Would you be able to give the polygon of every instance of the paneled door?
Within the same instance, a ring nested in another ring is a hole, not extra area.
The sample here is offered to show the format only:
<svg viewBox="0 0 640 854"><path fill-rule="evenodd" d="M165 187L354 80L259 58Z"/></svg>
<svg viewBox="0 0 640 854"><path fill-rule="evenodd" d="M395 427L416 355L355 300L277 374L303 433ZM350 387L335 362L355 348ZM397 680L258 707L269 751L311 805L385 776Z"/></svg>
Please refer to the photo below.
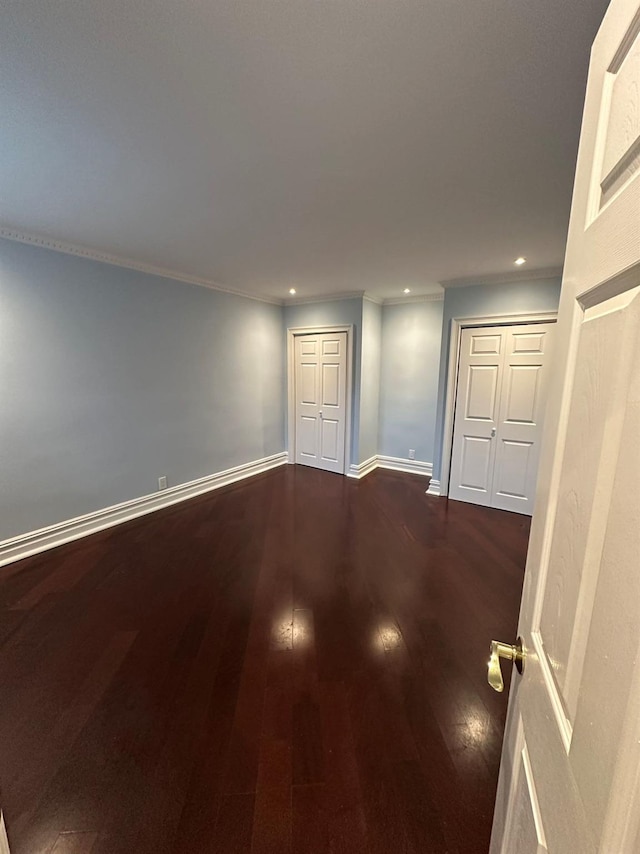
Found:
<svg viewBox="0 0 640 854"><path fill-rule="evenodd" d="M347 332L299 335L295 337L295 462L338 473L344 473L345 460Z"/></svg>
<svg viewBox="0 0 640 854"><path fill-rule="evenodd" d="M564 270L551 386L545 419L536 504L532 524L519 625L525 657L522 675L513 670L491 848L492 854L638 854L640 850L640 3L636 0L612 0L592 50Z"/></svg>
<svg viewBox="0 0 640 854"><path fill-rule="evenodd" d="M531 515L533 511L536 478L550 359L555 322L524 325L464 328L461 336L449 498Z"/></svg>

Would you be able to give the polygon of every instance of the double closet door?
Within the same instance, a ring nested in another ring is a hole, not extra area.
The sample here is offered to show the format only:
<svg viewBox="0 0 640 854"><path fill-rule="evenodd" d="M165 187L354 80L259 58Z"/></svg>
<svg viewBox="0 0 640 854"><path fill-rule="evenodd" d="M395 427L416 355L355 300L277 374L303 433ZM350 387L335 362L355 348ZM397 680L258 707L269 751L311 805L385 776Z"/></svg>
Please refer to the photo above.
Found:
<svg viewBox="0 0 640 854"><path fill-rule="evenodd" d="M523 325L468 328L462 329L450 474L449 498L530 515L532 514L550 360L555 322Z"/></svg>
<svg viewBox="0 0 640 854"><path fill-rule="evenodd" d="M295 462L332 472L344 473L345 458L347 360L347 332L300 335L295 337Z"/></svg>

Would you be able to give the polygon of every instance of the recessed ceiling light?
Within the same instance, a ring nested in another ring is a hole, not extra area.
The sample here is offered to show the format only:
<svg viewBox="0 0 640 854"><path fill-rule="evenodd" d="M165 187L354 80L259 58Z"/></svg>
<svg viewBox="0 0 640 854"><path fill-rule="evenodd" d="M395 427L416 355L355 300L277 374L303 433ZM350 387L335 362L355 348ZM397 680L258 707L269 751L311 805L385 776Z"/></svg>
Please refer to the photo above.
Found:
<svg viewBox="0 0 640 854"><path fill-rule="evenodd" d="M410 288L405 288L403 291L404 294L409 294L411 292Z"/></svg>
<svg viewBox="0 0 640 854"><path fill-rule="evenodd" d="M296 294L296 289L294 288L290 288L289 290L289 294L294 295Z"/></svg>
<svg viewBox="0 0 640 854"><path fill-rule="evenodd" d="M515 258L514 264L518 266L520 266L526 263L526 258L525 258L521 256L516 259Z"/></svg>

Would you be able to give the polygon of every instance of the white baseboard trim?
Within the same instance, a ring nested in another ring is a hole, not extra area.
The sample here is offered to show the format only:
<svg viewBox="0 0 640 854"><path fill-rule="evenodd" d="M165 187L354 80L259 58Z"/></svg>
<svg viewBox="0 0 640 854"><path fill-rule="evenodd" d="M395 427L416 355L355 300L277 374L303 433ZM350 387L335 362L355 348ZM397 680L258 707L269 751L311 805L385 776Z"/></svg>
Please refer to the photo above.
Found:
<svg viewBox="0 0 640 854"><path fill-rule="evenodd" d="M441 482L438 480L432 478L432 479L426 492L427 495L439 497L441 494Z"/></svg>
<svg viewBox="0 0 640 854"><path fill-rule="evenodd" d="M364 477L376 468L380 468L402 472L430 476L432 472L432 464L427 462L402 458L398 458L382 455L374 455L364 462L357 465L351 465L349 468L348 476L356 479L360 479Z"/></svg>
<svg viewBox="0 0 640 854"><path fill-rule="evenodd" d="M286 452L276 454L161 491L125 502L0 542L0 567L19 560L161 509L269 470L286 463L288 456Z"/></svg>
<svg viewBox="0 0 640 854"><path fill-rule="evenodd" d="M377 467L377 463L378 457L375 455L362 463L358 464L351 464L348 471L347 476L352 478L359 479L363 478Z"/></svg>
<svg viewBox="0 0 640 854"><path fill-rule="evenodd" d="M403 458L398 458L382 455L378 455L377 460L378 467L395 471L405 472L427 476L431 476L432 472L432 464L428 462Z"/></svg>

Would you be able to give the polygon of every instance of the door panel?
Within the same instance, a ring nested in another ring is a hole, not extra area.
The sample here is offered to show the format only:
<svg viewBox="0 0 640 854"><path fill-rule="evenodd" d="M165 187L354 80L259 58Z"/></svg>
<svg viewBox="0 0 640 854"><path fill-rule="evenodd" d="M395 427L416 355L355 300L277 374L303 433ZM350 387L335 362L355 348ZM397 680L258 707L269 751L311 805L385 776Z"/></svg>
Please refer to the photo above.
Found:
<svg viewBox="0 0 640 854"><path fill-rule="evenodd" d="M482 420L494 422L498 380L499 376L497 365L490 366L469 366L468 389L465 417L467 419Z"/></svg>
<svg viewBox="0 0 640 854"><path fill-rule="evenodd" d="M336 356L340 355L341 351L341 341L337 338L333 337L322 341L322 354L326 356L332 355Z"/></svg>
<svg viewBox="0 0 640 854"><path fill-rule="evenodd" d="M503 348L505 333L503 328L463 329L460 344L459 378L452 450L452 456L449 498L485 505L491 504L491 484L495 455L495 445L491 436L497 425L498 406Z"/></svg>
<svg viewBox="0 0 640 854"><path fill-rule="evenodd" d="M512 334L513 349L513 353L518 354L542 354L545 352L544 348L546 337L543 332L523 333L514 330Z"/></svg>
<svg viewBox="0 0 640 854"><path fill-rule="evenodd" d="M524 738L522 723L520 720L518 730L515 755L513 804L513 820L511 824L506 849L510 854L547 854L548 851L541 812L536 790L533 773L527 747Z"/></svg>
<svg viewBox="0 0 640 854"><path fill-rule="evenodd" d="M480 490L486 494L489 490L489 472L492 455L491 439L474 436L463 436L462 462L460 482L461 487L467 489Z"/></svg>
<svg viewBox="0 0 640 854"><path fill-rule="evenodd" d="M295 415L296 419L295 462L340 473L344 472L345 460L347 337L345 333L323 333L295 336L294 344L295 362Z"/></svg>
<svg viewBox="0 0 640 854"><path fill-rule="evenodd" d="M609 103L606 138L600 173L601 207L637 172L640 165L640 96L638 82L640 78L640 42L636 33L631 32L632 40L630 46L623 44L608 69L605 96Z"/></svg>
<svg viewBox="0 0 640 854"><path fill-rule="evenodd" d="M504 418L505 422L535 424L535 416L538 408L540 379L541 379L541 366L519 366L509 365L507 370L505 394L506 394Z"/></svg>
<svg viewBox="0 0 640 854"><path fill-rule="evenodd" d="M547 392L547 379L550 369L556 323L545 323L509 327L506 331L502 390L496 440L496 460L491 505L497 508L531 515L533 508L541 438Z"/></svg>
<svg viewBox="0 0 640 854"><path fill-rule="evenodd" d="M561 470L561 484L558 494L558 513L565 521L554 529L549 558L549 574L540 619L539 637L547 659L553 662L553 672L569 722L573 723L584 652L585 628L590 619L601 551L614 467L607 446L618 438L612 423L616 412L625 411L625 401L620 399L619 373L629 370L624 361L630 354L623 352L624 328L628 320L626 310L610 313L606 311L599 316L583 322L578 348L576 372L567 429L572 438L566 447Z"/></svg>
<svg viewBox="0 0 640 854"><path fill-rule="evenodd" d="M331 419L323 418L321 421L321 456L323 461L335 462L338 460L339 448L339 422Z"/></svg>
<svg viewBox="0 0 640 854"><path fill-rule="evenodd" d="M305 404L316 405L317 383L316 377L318 366L316 361L312 362L308 361L301 364L300 369L300 399L301 403Z"/></svg>
<svg viewBox="0 0 640 854"><path fill-rule="evenodd" d="M503 440L501 451L498 455L497 470L495 474L494 487L496 494L500 496L515 498L526 501L532 463L533 451L533 443Z"/></svg>
<svg viewBox="0 0 640 854"><path fill-rule="evenodd" d="M470 338L470 355L500 355L500 346L502 339L502 335L489 335L474 333Z"/></svg>
<svg viewBox="0 0 640 854"><path fill-rule="evenodd" d="M324 364L322 367L322 386L321 401L323 407L338 407L340 404L341 393L340 384L340 364Z"/></svg>
<svg viewBox="0 0 640 854"><path fill-rule="evenodd" d="M317 418L308 416L301 416L299 424L297 439L299 447L298 449L301 456L315 459L316 453Z"/></svg>
<svg viewBox="0 0 640 854"><path fill-rule="evenodd" d="M640 835L640 553L640 273L640 5L637 0L612 0L592 51L560 305L553 388L549 397L538 487L538 503L533 518L519 626L526 654L524 673L512 680L491 847L492 854L511 854L519 827L529 821L517 769L518 739L525 743L549 852L568 854L637 854Z"/></svg>

